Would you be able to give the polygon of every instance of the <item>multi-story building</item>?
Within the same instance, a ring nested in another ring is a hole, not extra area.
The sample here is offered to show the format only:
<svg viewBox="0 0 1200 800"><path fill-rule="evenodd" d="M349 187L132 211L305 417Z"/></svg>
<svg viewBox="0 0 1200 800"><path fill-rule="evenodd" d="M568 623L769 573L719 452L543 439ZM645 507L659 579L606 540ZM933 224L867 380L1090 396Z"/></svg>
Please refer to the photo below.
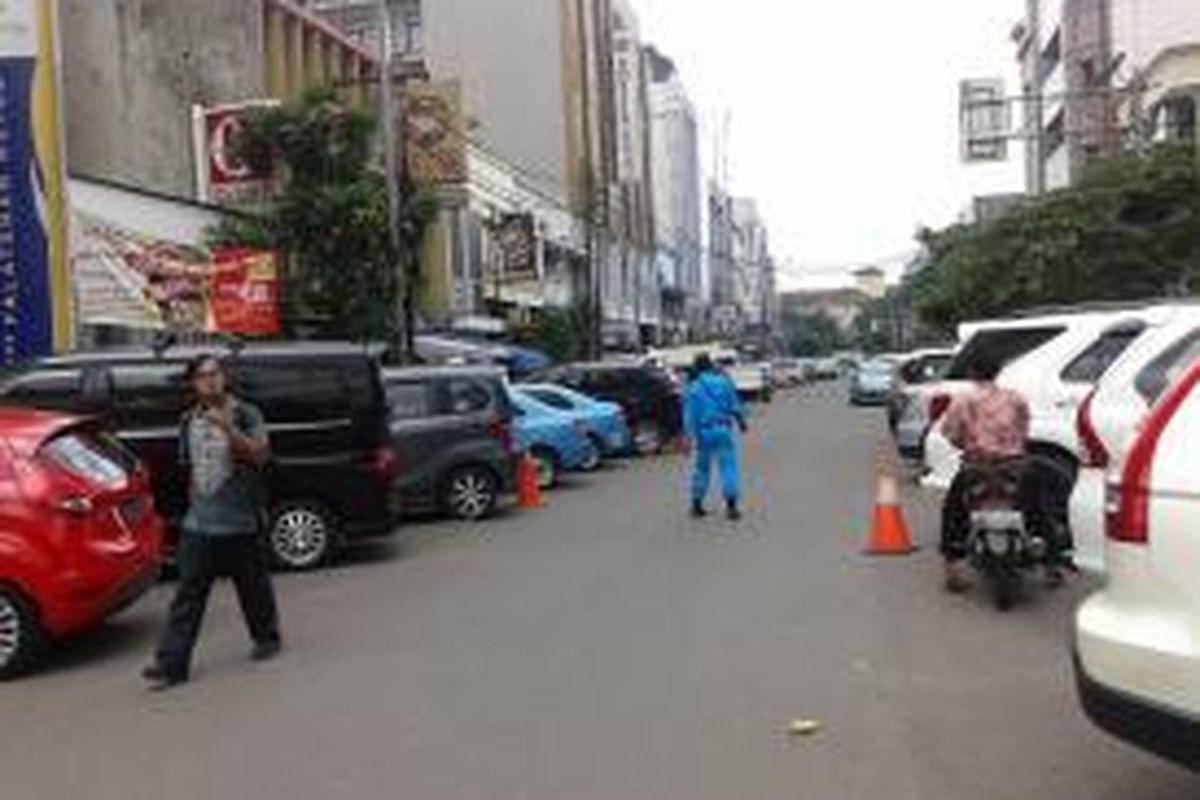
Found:
<svg viewBox="0 0 1200 800"><path fill-rule="evenodd" d="M757 202L749 198L735 198L732 205L733 229L733 246L734 300L742 326L760 329L768 325L774 292L774 269L771 259L767 228L759 212Z"/></svg>
<svg viewBox="0 0 1200 800"><path fill-rule="evenodd" d="M707 194L708 234L707 267L711 300L710 320L715 333L726 335L735 333L739 321L736 265L734 259L734 218L732 197L717 181L710 181Z"/></svg>
<svg viewBox="0 0 1200 800"><path fill-rule="evenodd" d="M1031 194L1071 185L1078 180L1089 161L1116 154L1125 148L1168 136L1195 139L1196 102L1200 95L1200 17L1192 0L1027 0L1027 15L1014 34L1021 62L1027 138L1026 185Z"/></svg>
<svg viewBox="0 0 1200 800"><path fill-rule="evenodd" d="M651 163L654 210L655 241L659 256L659 271L664 290L664 300L670 299L675 317L670 321L682 332L694 327L702 320L706 299L703 295L702 269L701 188L698 121L695 108L672 61L652 47L646 49L646 62L648 71L652 158Z"/></svg>

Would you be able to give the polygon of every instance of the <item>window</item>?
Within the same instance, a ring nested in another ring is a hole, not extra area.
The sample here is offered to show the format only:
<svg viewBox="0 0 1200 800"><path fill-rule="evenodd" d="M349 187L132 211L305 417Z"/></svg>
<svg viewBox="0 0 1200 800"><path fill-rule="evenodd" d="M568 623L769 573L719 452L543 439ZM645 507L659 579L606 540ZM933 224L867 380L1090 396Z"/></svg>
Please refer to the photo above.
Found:
<svg viewBox="0 0 1200 800"><path fill-rule="evenodd" d="M457 378L449 381L448 390L448 403L449 413L456 415L462 415L476 413L487 410L492 405L492 397L487 388L478 381L467 379Z"/></svg>
<svg viewBox="0 0 1200 800"><path fill-rule="evenodd" d="M419 55L423 49L423 28L421 10L410 5L406 7L394 8L392 13L393 23L393 49L395 53L402 55Z"/></svg>
<svg viewBox="0 0 1200 800"><path fill-rule="evenodd" d="M270 423L292 423L344 419L350 415L350 403L341 365L334 363L305 363L269 362L239 362L233 366L234 391L242 394L251 402L258 405Z"/></svg>
<svg viewBox="0 0 1200 800"><path fill-rule="evenodd" d="M1158 133L1160 138L1170 141L1179 141L1190 142L1195 141L1197 128L1197 112L1195 99L1187 96L1177 96L1163 101L1158 108Z"/></svg>
<svg viewBox="0 0 1200 800"><path fill-rule="evenodd" d="M81 373L75 369L53 369L26 374L11 381L2 389L4 397L21 405L49 410L70 411L75 407L80 387Z"/></svg>
<svg viewBox="0 0 1200 800"><path fill-rule="evenodd" d="M539 401L554 408L562 410L571 410L575 407L567 398L555 392L547 390L527 390L529 394Z"/></svg>
<svg viewBox="0 0 1200 800"><path fill-rule="evenodd" d="M139 426L169 426L178 424L189 400L189 390L185 383L183 365L147 365L115 366L112 371L115 396L114 407L119 420L131 422Z"/></svg>
<svg viewBox="0 0 1200 800"><path fill-rule="evenodd" d="M1104 332L1098 339L1064 369L1061 375L1064 382L1094 384L1145 329L1145 323L1137 322L1116 327Z"/></svg>
<svg viewBox="0 0 1200 800"><path fill-rule="evenodd" d="M1049 76L1057 67L1061 61L1062 55L1062 39L1061 30L1056 30L1042 51L1041 56L1040 72L1041 80L1045 81Z"/></svg>
<svg viewBox="0 0 1200 800"><path fill-rule="evenodd" d="M984 329L975 334L957 355L947 371L946 378L952 380L966 380L974 365L984 359L1004 367L1061 335L1066 329L1060 326L1023 328Z"/></svg>
<svg viewBox="0 0 1200 800"><path fill-rule="evenodd" d="M1200 327L1190 333L1164 352L1139 373L1135 381L1136 389L1152 405L1179 376L1200 358Z"/></svg>
<svg viewBox="0 0 1200 800"><path fill-rule="evenodd" d="M903 366L900 372L903 381L910 384L920 384L929 382L939 378L954 358L945 354L919 358L909 362Z"/></svg>
<svg viewBox="0 0 1200 800"><path fill-rule="evenodd" d="M1066 139L1065 116L1065 110L1060 110L1053 118L1046 127L1044 138L1044 151L1043 155L1047 157L1053 154L1064 144Z"/></svg>
<svg viewBox="0 0 1200 800"><path fill-rule="evenodd" d="M391 420L396 421L419 419L427 417L431 414L430 389L429 384L422 382L394 383L388 385L386 389L387 400L390 410Z"/></svg>

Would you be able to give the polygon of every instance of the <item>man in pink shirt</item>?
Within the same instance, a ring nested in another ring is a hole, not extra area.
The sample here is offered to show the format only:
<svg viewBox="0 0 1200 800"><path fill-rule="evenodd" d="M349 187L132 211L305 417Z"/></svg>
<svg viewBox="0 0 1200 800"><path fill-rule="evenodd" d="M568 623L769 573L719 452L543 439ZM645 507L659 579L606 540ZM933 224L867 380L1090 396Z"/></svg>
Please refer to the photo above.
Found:
<svg viewBox="0 0 1200 800"><path fill-rule="evenodd" d="M1030 422L1029 406L1020 394L996 385L995 380L1001 366L981 357L971 367L969 376L974 384L973 389L956 399L947 413L942 430L947 439L963 453L963 463L949 490L944 503L941 551L945 560L947 589L956 592L965 589L965 580L960 563L966 558L970 516L968 493L979 469L1016 462L1022 470L1020 503L1032 529L1037 530L1041 516L1036 487L1021 461L1026 457Z"/></svg>

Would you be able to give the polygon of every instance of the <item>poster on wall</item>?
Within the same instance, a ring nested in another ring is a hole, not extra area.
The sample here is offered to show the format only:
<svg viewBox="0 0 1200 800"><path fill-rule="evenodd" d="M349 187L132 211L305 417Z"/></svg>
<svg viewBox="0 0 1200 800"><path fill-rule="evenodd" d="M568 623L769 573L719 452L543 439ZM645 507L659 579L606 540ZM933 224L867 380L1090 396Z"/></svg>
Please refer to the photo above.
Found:
<svg viewBox="0 0 1200 800"><path fill-rule="evenodd" d="M210 249L144 235L117 224L78 212L75 216L77 246L72 263L79 291L79 317L84 325L264 336L279 333L278 278L274 253L240 248Z"/></svg>
<svg viewBox="0 0 1200 800"><path fill-rule="evenodd" d="M70 300L66 250L65 179L62 155L58 76L56 70L56 3L51 0L3 0L0 4L0 366L8 366L67 347L71 336Z"/></svg>
<svg viewBox="0 0 1200 800"><path fill-rule="evenodd" d="M440 185L464 183L468 178L466 137L460 87L456 81L412 85L406 88L403 95L407 163L410 176L418 185Z"/></svg>

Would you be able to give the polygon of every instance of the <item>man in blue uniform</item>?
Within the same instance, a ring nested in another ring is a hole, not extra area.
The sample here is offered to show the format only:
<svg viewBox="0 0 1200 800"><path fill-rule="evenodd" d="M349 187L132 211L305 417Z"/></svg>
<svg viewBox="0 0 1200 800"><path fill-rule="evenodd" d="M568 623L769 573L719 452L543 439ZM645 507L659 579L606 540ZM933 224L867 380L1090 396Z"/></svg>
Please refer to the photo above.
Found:
<svg viewBox="0 0 1200 800"><path fill-rule="evenodd" d="M692 516L698 518L706 515L704 504L710 486L712 461L717 460L728 518L735 521L741 518L739 504L740 492L737 444L734 426L745 433L747 426L738 393L731 379L717 369L708 354L702 354L696 359L683 401L685 433L690 447L694 448L695 458L692 485Z"/></svg>

